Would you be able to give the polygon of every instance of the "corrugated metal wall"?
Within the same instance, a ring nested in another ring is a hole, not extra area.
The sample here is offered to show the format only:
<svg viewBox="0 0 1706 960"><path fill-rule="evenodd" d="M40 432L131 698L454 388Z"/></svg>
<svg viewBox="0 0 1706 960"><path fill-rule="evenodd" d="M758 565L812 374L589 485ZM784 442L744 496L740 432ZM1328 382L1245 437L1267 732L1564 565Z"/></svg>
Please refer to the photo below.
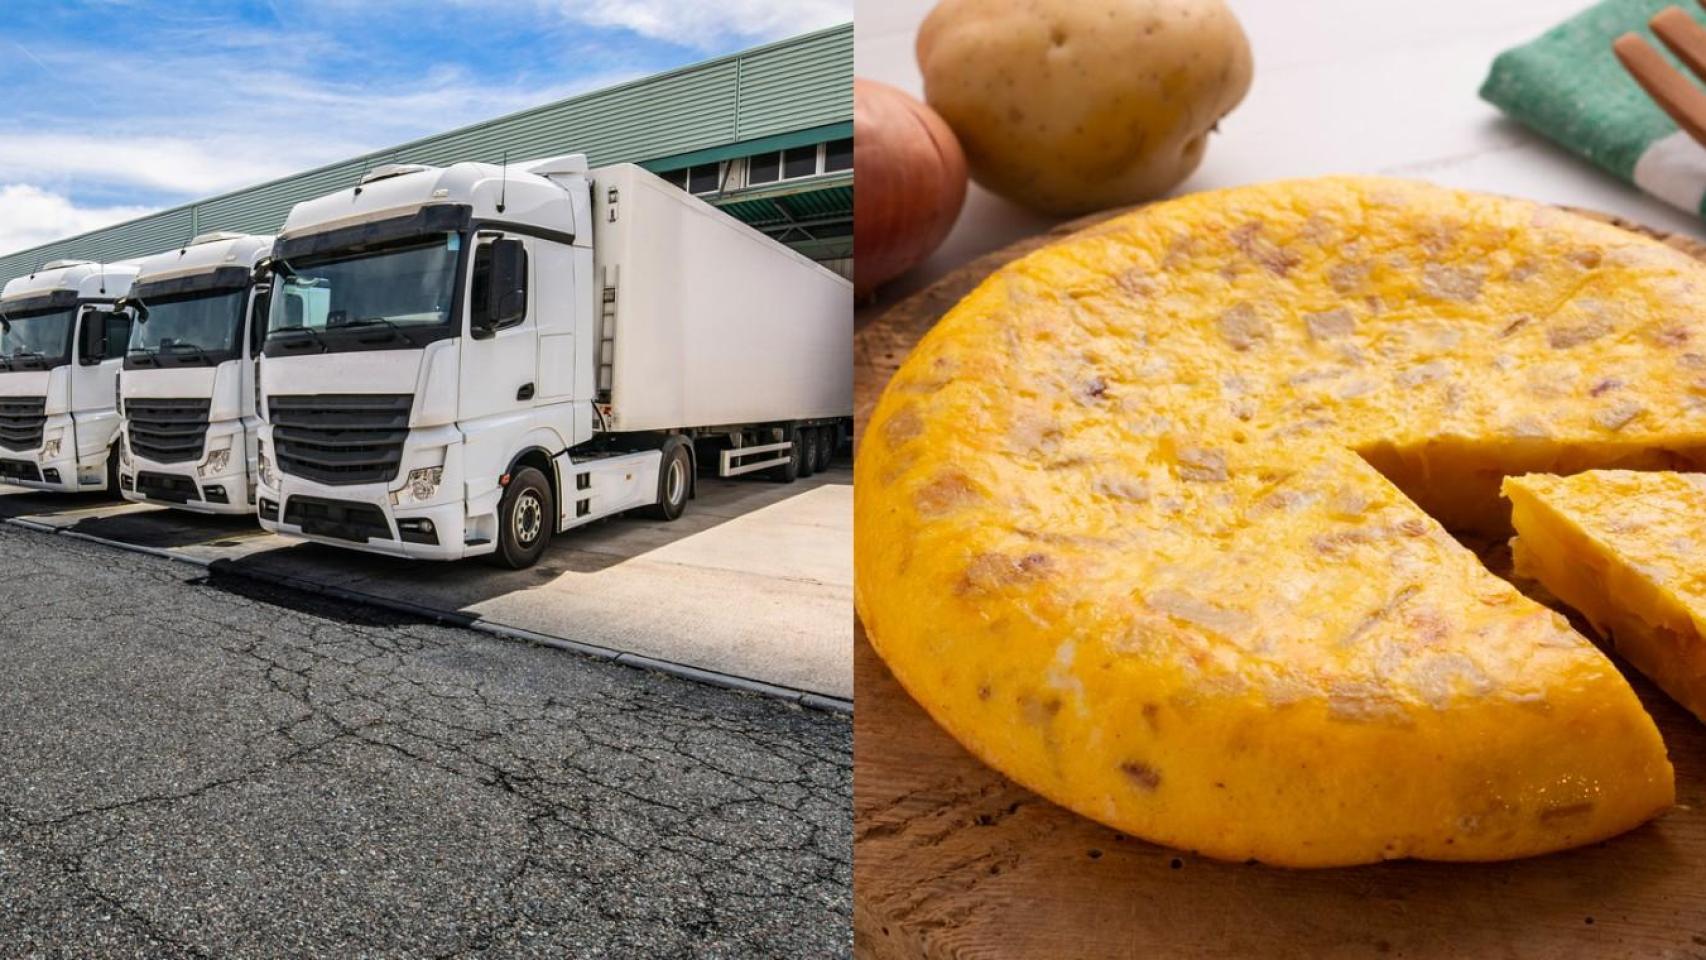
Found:
<svg viewBox="0 0 1706 960"><path fill-rule="evenodd" d="M478 124L46 245L0 257L0 283L31 271L50 259L68 258L111 261L153 254L211 229L263 233L275 231L295 203L353 185L364 171L382 162L450 163L469 160L521 159L571 152L586 152L592 165L646 161L735 142L852 120L852 27L848 24Z"/></svg>
<svg viewBox="0 0 1706 960"><path fill-rule="evenodd" d="M807 127L850 120L852 116L852 31L850 27L843 32L822 33L798 43L770 48L764 55L739 60L739 109L735 121L733 140L748 140Z"/></svg>

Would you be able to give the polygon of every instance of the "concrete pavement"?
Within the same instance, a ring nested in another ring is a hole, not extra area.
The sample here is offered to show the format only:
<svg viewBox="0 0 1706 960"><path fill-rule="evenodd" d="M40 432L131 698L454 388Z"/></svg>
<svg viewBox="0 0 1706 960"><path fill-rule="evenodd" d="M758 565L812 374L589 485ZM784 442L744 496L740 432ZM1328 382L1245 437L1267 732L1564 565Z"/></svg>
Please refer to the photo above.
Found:
<svg viewBox="0 0 1706 960"><path fill-rule="evenodd" d="M444 564L406 561L276 537L245 518L213 518L157 507L107 501L98 496L43 494L0 485L0 516L150 547L266 578L287 578L414 605L719 673L844 700L852 698L852 495L850 466L842 459L828 471L787 486L747 477L728 481L704 476L685 516L672 524L623 516L558 535L538 567L523 571L500 570L477 560Z"/></svg>

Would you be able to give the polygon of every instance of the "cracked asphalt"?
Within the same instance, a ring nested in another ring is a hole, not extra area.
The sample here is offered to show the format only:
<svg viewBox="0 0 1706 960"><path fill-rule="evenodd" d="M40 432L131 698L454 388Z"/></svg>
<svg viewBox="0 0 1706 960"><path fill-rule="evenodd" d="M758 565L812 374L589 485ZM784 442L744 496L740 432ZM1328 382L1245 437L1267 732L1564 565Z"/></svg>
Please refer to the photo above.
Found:
<svg viewBox="0 0 1706 960"><path fill-rule="evenodd" d="M851 723L845 718L336 602L85 542L0 526L0 956L86 958L401 957L838 957L851 955Z"/></svg>

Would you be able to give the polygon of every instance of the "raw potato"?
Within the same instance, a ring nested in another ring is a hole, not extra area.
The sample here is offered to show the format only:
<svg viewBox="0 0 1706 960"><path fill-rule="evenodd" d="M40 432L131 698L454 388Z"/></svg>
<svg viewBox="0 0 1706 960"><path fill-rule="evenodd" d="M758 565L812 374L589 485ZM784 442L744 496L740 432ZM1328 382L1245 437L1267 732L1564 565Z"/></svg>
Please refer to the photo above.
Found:
<svg viewBox="0 0 1706 960"><path fill-rule="evenodd" d="M947 120L965 149L973 178L985 187L1022 205L1057 214L1080 213L1149 199L1167 192L1198 167L1210 129L1244 97L1252 76L1251 52L1240 25L1221 0L944 0L929 14L918 35L917 52L929 105Z"/></svg>

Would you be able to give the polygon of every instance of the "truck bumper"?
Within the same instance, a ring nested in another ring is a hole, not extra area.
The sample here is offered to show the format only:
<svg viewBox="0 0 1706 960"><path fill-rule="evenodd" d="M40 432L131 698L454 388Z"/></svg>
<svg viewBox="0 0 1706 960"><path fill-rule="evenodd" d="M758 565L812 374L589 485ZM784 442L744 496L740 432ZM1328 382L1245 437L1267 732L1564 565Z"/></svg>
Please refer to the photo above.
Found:
<svg viewBox="0 0 1706 960"><path fill-rule="evenodd" d="M125 500L212 515L251 515L256 511L251 496L254 484L247 453L250 447L246 441L244 424L240 419L214 422L209 426L202 458L198 461L166 464L138 455L125 444L120 461L120 491ZM224 464L216 470L207 470L219 450L227 451Z"/></svg>
<svg viewBox="0 0 1706 960"><path fill-rule="evenodd" d="M61 414L49 418L44 426L42 444L29 451L0 450L0 482L30 489L57 492L78 492L105 489L105 461L102 457L100 482L92 485L79 483L80 465L86 472L91 463L79 464L72 420L69 415Z"/></svg>
<svg viewBox="0 0 1706 960"><path fill-rule="evenodd" d="M453 427L410 432L397 478L387 483L331 485L280 472L274 460L264 464L256 491L260 525L268 531L334 546L411 559L454 560L494 551L493 543L467 544L467 507L463 495L461 441ZM434 493L423 501L414 498L408 477L414 468L442 466L442 477ZM261 427L263 457L273 449L270 426Z"/></svg>

